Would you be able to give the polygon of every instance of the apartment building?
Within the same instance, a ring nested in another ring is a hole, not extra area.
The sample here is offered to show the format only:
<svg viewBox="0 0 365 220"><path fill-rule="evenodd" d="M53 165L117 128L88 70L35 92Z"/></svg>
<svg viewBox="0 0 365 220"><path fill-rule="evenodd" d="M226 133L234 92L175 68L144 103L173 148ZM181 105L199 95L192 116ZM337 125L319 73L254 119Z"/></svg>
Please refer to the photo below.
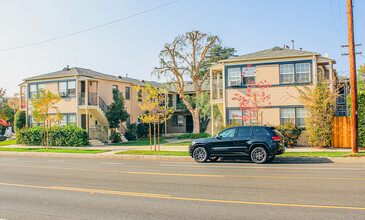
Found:
<svg viewBox="0 0 365 220"><path fill-rule="evenodd" d="M305 85L309 86L316 83L322 76L328 84L329 88L333 90L341 83L346 84L346 80L338 80L336 72L333 68L335 60L319 54L315 52L310 52L285 48L275 47L266 50L235 57L230 59L222 60L217 64L210 68L210 82L213 83L217 81L217 85L220 85L219 81L223 80L222 87L211 87L211 105L217 105L220 110L223 117L223 124L231 123L235 119L235 115L242 116L242 112L240 109L239 102L233 99L236 93L245 95L248 91L245 83L253 81L256 84L261 81L267 81L272 85L266 90L271 96L271 107L262 106L263 110L262 119L263 124L276 125L284 124L288 120L299 126L305 126L305 119L308 115L302 104L298 98L299 94L295 87L301 88ZM346 95L347 85L342 92L344 99ZM217 128L212 125L211 133L215 133ZM344 102L341 102L341 109L346 108ZM344 116L347 112L341 111Z"/></svg>

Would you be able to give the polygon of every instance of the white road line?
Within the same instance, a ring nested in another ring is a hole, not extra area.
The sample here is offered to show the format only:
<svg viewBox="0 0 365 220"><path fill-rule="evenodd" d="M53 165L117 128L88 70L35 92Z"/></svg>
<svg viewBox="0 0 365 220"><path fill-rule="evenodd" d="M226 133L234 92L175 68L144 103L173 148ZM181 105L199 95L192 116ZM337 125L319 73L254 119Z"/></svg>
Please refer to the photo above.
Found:
<svg viewBox="0 0 365 220"><path fill-rule="evenodd" d="M48 160L46 161L53 162L66 162L63 160Z"/></svg>
<svg viewBox="0 0 365 220"><path fill-rule="evenodd" d="M308 167L265 167L244 166L216 166L212 165L207 166L201 165L192 165L174 164L160 164L160 166L173 167L187 167L202 168L200 167L209 168L227 168L246 169L279 169L286 170L284 169L291 170L338 170L357 171L365 171L365 168L337 168L313 167L312 168Z"/></svg>

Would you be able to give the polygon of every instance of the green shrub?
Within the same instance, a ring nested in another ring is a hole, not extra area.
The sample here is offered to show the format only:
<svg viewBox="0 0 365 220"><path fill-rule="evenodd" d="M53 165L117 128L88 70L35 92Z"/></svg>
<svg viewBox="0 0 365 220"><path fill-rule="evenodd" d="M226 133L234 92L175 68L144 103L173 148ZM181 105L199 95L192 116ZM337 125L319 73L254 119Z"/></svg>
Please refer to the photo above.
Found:
<svg viewBox="0 0 365 220"><path fill-rule="evenodd" d="M359 92L358 95L357 100L358 98L358 143L359 147L365 147L365 93L361 92Z"/></svg>
<svg viewBox="0 0 365 220"><path fill-rule="evenodd" d="M25 127L26 123L26 116L25 111L20 110L18 111L17 111L14 117L14 126L15 132L16 132L24 127Z"/></svg>
<svg viewBox="0 0 365 220"><path fill-rule="evenodd" d="M149 132L149 125L146 123L139 123L137 126L137 134L138 138L143 138L148 136Z"/></svg>
<svg viewBox="0 0 365 220"><path fill-rule="evenodd" d="M134 123L129 125L127 130L124 135L127 140L129 141L133 141L137 139L137 125Z"/></svg>
<svg viewBox="0 0 365 220"><path fill-rule="evenodd" d="M54 126L49 128L49 146L73 146L77 147L84 146L88 145L88 133L83 129L78 127L74 126L68 126L60 127ZM19 130L16 137L17 144L22 144L30 146L38 145L39 146L44 146L44 133L46 128L38 126L30 128L26 127Z"/></svg>
<svg viewBox="0 0 365 220"><path fill-rule="evenodd" d="M117 143L121 142L121 139L120 134L113 131L112 132L112 133L110 137L110 141L113 143Z"/></svg>
<svg viewBox="0 0 365 220"><path fill-rule="evenodd" d="M277 130L281 133L283 140L284 146L286 147L293 148L298 146L298 140L303 130L304 129L297 126L292 123L288 123L288 121L285 125L281 125L277 126Z"/></svg>
<svg viewBox="0 0 365 220"><path fill-rule="evenodd" d="M197 133L199 134L193 133L189 133L183 134L178 136L177 139L195 139L204 138L211 137L211 135L207 133L203 132L205 133Z"/></svg>

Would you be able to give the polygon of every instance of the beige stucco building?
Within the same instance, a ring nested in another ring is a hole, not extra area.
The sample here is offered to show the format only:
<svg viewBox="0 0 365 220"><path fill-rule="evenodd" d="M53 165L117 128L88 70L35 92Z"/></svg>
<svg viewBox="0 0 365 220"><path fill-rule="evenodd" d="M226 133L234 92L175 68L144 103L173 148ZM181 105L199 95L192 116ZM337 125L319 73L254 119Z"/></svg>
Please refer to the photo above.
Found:
<svg viewBox="0 0 365 220"><path fill-rule="evenodd" d="M285 48L275 47L270 49L257 52L220 61L218 64L210 68L210 83L218 81L216 85L220 85L219 81L223 81L221 88L215 89L211 86L211 105L217 105L223 117L223 123L224 125L235 120L235 115L240 115L245 114L240 108L238 101L231 99L237 94L246 95L248 91L246 83L253 81L256 85L261 81L265 81L269 82L271 86L267 88L267 92L271 97L271 106L262 106L262 124L272 125L276 126L282 124L289 120L299 126L305 126L305 122L304 118L308 116L302 104L298 98L298 92L295 87L309 86L316 83L319 78L323 77L330 89L335 89L338 83L337 75L333 67L335 60L327 57L322 56L318 53ZM216 126L211 126L211 133L215 133L217 128Z"/></svg>

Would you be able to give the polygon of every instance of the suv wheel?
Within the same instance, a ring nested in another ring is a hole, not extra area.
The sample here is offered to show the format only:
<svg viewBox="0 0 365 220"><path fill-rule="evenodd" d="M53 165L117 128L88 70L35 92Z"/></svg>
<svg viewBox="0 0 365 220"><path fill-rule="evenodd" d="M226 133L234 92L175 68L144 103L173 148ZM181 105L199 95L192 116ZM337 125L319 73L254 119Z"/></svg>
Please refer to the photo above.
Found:
<svg viewBox="0 0 365 220"><path fill-rule="evenodd" d="M263 163L267 160L268 156L268 155L264 147L255 147L251 152L251 160L256 163Z"/></svg>
<svg viewBox="0 0 365 220"><path fill-rule="evenodd" d="M208 154L207 150L203 147L198 147L194 149L193 153L193 157L196 162L200 163L205 162L208 158Z"/></svg>

